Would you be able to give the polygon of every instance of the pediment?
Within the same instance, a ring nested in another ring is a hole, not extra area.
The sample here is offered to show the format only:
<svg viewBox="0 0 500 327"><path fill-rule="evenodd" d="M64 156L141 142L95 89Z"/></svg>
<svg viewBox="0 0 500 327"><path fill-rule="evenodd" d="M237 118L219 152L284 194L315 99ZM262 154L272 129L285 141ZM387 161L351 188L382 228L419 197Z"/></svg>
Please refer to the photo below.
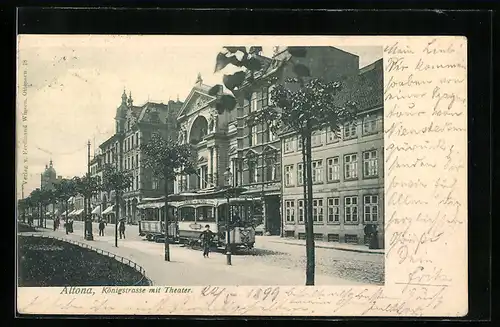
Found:
<svg viewBox="0 0 500 327"><path fill-rule="evenodd" d="M203 93L198 90L193 89L188 97L184 103L179 113L179 117L183 116L187 117L199 111L207 106L211 102L215 100L215 97Z"/></svg>

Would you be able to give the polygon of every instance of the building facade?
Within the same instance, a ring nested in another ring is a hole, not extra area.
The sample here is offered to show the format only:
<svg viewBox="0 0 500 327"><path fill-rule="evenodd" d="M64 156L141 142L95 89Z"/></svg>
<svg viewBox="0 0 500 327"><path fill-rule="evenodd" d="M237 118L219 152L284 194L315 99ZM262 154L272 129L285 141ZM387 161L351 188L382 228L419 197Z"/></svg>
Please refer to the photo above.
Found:
<svg viewBox="0 0 500 327"><path fill-rule="evenodd" d="M196 149L198 173L191 176L181 176L175 184L175 193L187 191L207 191L224 186L221 176L228 167L233 177L233 184L243 187L246 191L241 195L254 200L253 216L257 224L262 224L265 234L278 235L283 234L282 213L282 149L280 136L270 131L272 122L256 120L256 113L271 104L270 92L275 82L283 82L286 78L295 76L289 54L285 51L276 51L272 58L267 58L255 52L251 54L261 62L261 69L253 74L251 82L249 73L240 91L236 107L232 110L219 114L215 108L216 96L208 94L212 87L206 84L199 78L186 100L178 118L181 130L179 134L180 142L193 144ZM307 57L299 59L310 68L311 76L331 80L335 80L359 74L359 57L331 47L309 47Z"/></svg>
<svg viewBox="0 0 500 327"><path fill-rule="evenodd" d="M141 164L141 145L148 142L153 133L159 133L164 137L177 137L177 123L175 119L183 102L170 100L167 104L150 102L140 106L134 106L131 94L127 97L124 90L121 103L116 112L115 121L115 134L99 146L102 152L102 163L114 165L118 170L128 172L132 177L132 182L129 188L125 190L120 204L119 213L121 218L125 218L130 223L135 223L140 219L136 206L143 198L160 197L164 194L163 181L152 175L152 171ZM114 194L101 194L101 205L104 209L103 214L109 214L114 215Z"/></svg>
<svg viewBox="0 0 500 327"><path fill-rule="evenodd" d="M283 235L283 226L282 222L283 210L283 189L282 184L283 176L282 161L284 157L281 144L281 138L282 134L276 135L272 132L271 121L258 121L253 117L259 117L258 112L265 107L273 105L270 97L271 91L276 83L284 83L287 78L295 77L290 55L286 50L282 51L276 49L272 58L264 57L257 53L252 54L261 62L261 69L253 74L251 82L246 80L238 101L237 114L238 143L236 160L239 166L239 173L242 184L247 190L246 194L254 194L260 197L260 201L264 233L272 235ZM294 63L300 63L305 65L309 68L311 77L327 80L335 80L344 78L358 73L359 61L358 57L333 47L307 47L307 54L304 58L294 59ZM247 78L251 77L247 73Z"/></svg>
<svg viewBox="0 0 500 327"><path fill-rule="evenodd" d="M194 149L194 155L197 161L195 166L197 173L187 176L179 176L174 184L174 194L183 193L181 192L211 190L224 185L223 174L227 166L227 155L229 140L227 136L228 124L228 119L227 115L219 115L215 108L215 103L216 97L208 94L212 86L204 85L200 75L180 110L177 119L179 126L178 142L182 144L191 144Z"/></svg>
<svg viewBox="0 0 500 327"><path fill-rule="evenodd" d="M378 230L379 245L384 247L384 180L383 155L384 151L383 134L383 60L379 60L359 70L351 76L344 77L345 87L339 96L340 100L354 100L358 105L357 119L354 123L341 127L340 136L332 133L328 127L314 131L311 142L312 148L313 211L312 216L314 223L314 236L316 240L347 243L364 244L369 240L365 235L365 225L376 225ZM285 237L305 238L303 186L302 144L297 136L288 134L282 136L282 160L283 228Z"/></svg>

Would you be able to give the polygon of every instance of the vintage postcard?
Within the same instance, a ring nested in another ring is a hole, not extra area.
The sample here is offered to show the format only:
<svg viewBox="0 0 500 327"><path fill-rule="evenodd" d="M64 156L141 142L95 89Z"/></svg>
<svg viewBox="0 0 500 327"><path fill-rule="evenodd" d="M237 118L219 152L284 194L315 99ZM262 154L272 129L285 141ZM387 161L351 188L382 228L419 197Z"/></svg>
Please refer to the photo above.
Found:
<svg viewBox="0 0 500 327"><path fill-rule="evenodd" d="M17 116L17 311L21 314L47 314L315 316L464 316L468 313L467 224L467 38L458 36L338 36L18 35Z"/></svg>

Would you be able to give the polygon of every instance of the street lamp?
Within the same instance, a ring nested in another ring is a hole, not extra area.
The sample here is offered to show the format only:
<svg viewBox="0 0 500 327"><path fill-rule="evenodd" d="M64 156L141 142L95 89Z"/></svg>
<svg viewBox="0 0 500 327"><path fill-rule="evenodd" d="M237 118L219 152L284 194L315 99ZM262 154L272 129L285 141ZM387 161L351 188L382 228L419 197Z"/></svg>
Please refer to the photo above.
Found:
<svg viewBox="0 0 500 327"><path fill-rule="evenodd" d="M85 220L84 229L86 230L85 237L86 240L93 240L92 225L91 210L91 206L92 188L93 186L91 182L92 181L91 176L90 164L91 160L90 149L91 144L89 139L87 146L88 151L87 162L87 181L88 185L87 200L86 207L84 207L85 216Z"/></svg>
<svg viewBox="0 0 500 327"><path fill-rule="evenodd" d="M226 210L226 226L227 234L226 251L226 255L227 265L232 265L231 260L231 252L230 225L230 191L232 186L233 186L231 182L232 178L232 174L229 167L228 167L224 173L226 190L227 207Z"/></svg>

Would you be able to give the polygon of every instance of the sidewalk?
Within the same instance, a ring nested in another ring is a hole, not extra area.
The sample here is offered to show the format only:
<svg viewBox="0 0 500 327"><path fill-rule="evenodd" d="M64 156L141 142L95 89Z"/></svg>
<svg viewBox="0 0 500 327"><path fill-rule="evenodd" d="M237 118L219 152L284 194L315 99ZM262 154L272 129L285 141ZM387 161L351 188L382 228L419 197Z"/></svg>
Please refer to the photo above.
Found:
<svg viewBox="0 0 500 327"><path fill-rule="evenodd" d="M361 245L341 243L337 243L321 241L315 241L315 247L318 248L334 249L343 251L347 251L363 253L385 254L385 249L369 249L366 245ZM306 245L306 241L289 238L283 238L279 236L256 236L256 242L259 242L259 240L264 240L271 243L278 243L291 245L304 246Z"/></svg>
<svg viewBox="0 0 500 327"><path fill-rule="evenodd" d="M301 269L294 270L261 263L257 260L247 256L232 255L232 266L226 265L226 256L220 253L212 253L210 259L204 259L200 251L185 248L175 245L171 245L171 262L164 262L163 244L139 240L119 240L118 248L114 247L114 237L110 236L99 237L92 241L85 241L81 235L75 234L66 235L63 231L46 231L39 233L67 239L78 241L132 260L145 269L147 277L151 279L154 285L230 285L305 285L305 272ZM332 276L316 274L316 285L360 285L362 284Z"/></svg>

